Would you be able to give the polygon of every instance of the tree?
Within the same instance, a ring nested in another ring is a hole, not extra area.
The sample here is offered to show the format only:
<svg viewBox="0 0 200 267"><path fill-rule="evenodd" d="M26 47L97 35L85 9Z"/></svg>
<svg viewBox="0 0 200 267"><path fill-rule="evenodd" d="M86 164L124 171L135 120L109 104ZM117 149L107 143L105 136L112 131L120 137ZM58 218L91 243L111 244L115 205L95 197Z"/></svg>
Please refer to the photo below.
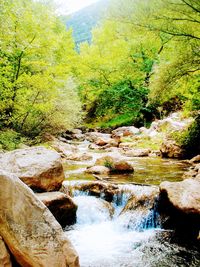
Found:
<svg viewBox="0 0 200 267"><path fill-rule="evenodd" d="M54 14L53 10L45 5L31 0L18 0L14 1L10 0L2 0L0 4L1 13L0 17L1 27L0 41L1 45L0 78L1 85L0 90L0 127L9 127L26 134L31 135L35 135L45 130L58 131L71 127L80 120L80 103L77 94L76 88L71 78L71 65L76 55L74 51L74 45L71 36L71 32L67 32L64 26Z"/></svg>

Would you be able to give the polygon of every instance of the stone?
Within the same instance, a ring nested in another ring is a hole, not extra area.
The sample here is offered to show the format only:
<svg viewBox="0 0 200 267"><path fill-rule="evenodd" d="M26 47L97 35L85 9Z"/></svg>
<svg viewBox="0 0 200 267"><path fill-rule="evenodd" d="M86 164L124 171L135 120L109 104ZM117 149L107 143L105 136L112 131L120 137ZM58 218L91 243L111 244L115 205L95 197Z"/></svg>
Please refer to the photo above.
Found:
<svg viewBox="0 0 200 267"><path fill-rule="evenodd" d="M164 218L162 227L165 229L174 229L176 234L188 241L189 240L197 240L200 229L200 179L193 178L195 179L187 179L180 182L165 182L161 183L160 188L160 194L158 206L160 214Z"/></svg>
<svg viewBox="0 0 200 267"><path fill-rule="evenodd" d="M117 173L133 173L134 171L134 169L132 165L125 160L121 158L118 158L110 156L105 156L96 160L95 165L101 165L106 167L110 169L110 172Z"/></svg>
<svg viewBox="0 0 200 267"><path fill-rule="evenodd" d="M152 152L151 151L150 149L129 149L131 150L123 151L123 153L124 155L130 157L145 157L150 156L148 155Z"/></svg>
<svg viewBox="0 0 200 267"><path fill-rule="evenodd" d="M79 267L79 261L78 256L71 243L66 237L59 223L55 219L54 217L44 204L36 197L32 190L25 185L16 175L7 173L7 172L0 170L0 201L1 205L0 212L0 234L10 251L21 266L26 267L34 267L38 266L43 267L47 267L51 266L56 267Z"/></svg>
<svg viewBox="0 0 200 267"><path fill-rule="evenodd" d="M67 225L75 224L76 220L76 216L77 206L73 201L73 199L69 196L61 192L47 192L43 193L37 193L36 196L44 203L54 216L63 228Z"/></svg>
<svg viewBox="0 0 200 267"><path fill-rule="evenodd" d="M159 191L157 187L153 187L152 185L152 190L147 192L145 195L145 193L141 195L132 195L129 199L127 203L121 212L121 214L125 213L125 212L138 209L146 213L148 210L153 209L155 202L155 200L159 193Z"/></svg>
<svg viewBox="0 0 200 267"><path fill-rule="evenodd" d="M85 170L86 173L99 174L108 174L110 171L110 169L104 166L92 166L94 167L90 167Z"/></svg>
<svg viewBox="0 0 200 267"><path fill-rule="evenodd" d="M134 147L134 143L132 142L123 142L119 144L119 148L126 149L132 149Z"/></svg>
<svg viewBox="0 0 200 267"><path fill-rule="evenodd" d="M200 163L200 155L196 155L198 156L193 157L189 162L192 164L196 163Z"/></svg>
<svg viewBox="0 0 200 267"><path fill-rule="evenodd" d="M166 141L162 143L160 150L161 152L161 156L167 158L177 158L181 159L184 158L185 152L174 140L166 140Z"/></svg>
<svg viewBox="0 0 200 267"><path fill-rule="evenodd" d="M0 159L0 163L1 169L17 175L21 180L34 190L39 191L51 191L58 190L61 186L64 179L64 174L63 167L61 163L61 159L59 154L52 150L47 149L43 147L32 147L32 148L13 150L15 151L5 153L3 157Z"/></svg>
<svg viewBox="0 0 200 267"><path fill-rule="evenodd" d="M54 141L50 143L50 146L54 149L64 157L67 157L75 153L79 152L78 148L75 146L58 140L54 140Z"/></svg>
<svg viewBox="0 0 200 267"><path fill-rule="evenodd" d="M112 137L132 136L136 135L140 133L139 129L133 126L123 126L125 127L120 127L112 131Z"/></svg>
<svg viewBox="0 0 200 267"><path fill-rule="evenodd" d="M100 197L104 198L107 201L112 202L114 195L118 194L119 190L118 186L105 182L96 181L88 182L83 182L71 185L70 182L66 181L63 182L62 190L63 192L70 193L73 195L73 191L77 190L79 191L86 192L90 195L98 197L102 196Z"/></svg>
<svg viewBox="0 0 200 267"><path fill-rule="evenodd" d="M94 143L99 142L101 142L97 140L101 140L106 143L109 143L111 139L111 134L107 134L98 132L89 132L85 134L86 139L91 142Z"/></svg>
<svg viewBox="0 0 200 267"><path fill-rule="evenodd" d="M160 185L160 189L161 193L165 193L166 194L168 198L170 203L177 209L187 214L199 214L200 216L200 181L196 179L185 179L184 181L178 182L162 182Z"/></svg>
<svg viewBox="0 0 200 267"><path fill-rule="evenodd" d="M78 161L83 161L92 160L93 158L93 156L87 153L83 153L79 152L81 153L73 153L65 157L67 160Z"/></svg>
<svg viewBox="0 0 200 267"><path fill-rule="evenodd" d="M11 258L10 260L10 255L7 248L6 247L4 242L1 236L0 237L0 266L3 267L12 267Z"/></svg>

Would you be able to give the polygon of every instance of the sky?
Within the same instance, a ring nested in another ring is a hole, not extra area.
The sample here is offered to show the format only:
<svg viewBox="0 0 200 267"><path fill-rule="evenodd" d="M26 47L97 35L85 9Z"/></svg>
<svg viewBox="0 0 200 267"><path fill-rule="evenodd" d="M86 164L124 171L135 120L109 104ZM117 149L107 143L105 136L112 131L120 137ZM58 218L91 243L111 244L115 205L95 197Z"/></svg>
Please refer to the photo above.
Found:
<svg viewBox="0 0 200 267"><path fill-rule="evenodd" d="M67 14L74 13L74 12L79 10L96 2L100 0L54 0L54 1L58 7L58 13L63 14Z"/></svg>

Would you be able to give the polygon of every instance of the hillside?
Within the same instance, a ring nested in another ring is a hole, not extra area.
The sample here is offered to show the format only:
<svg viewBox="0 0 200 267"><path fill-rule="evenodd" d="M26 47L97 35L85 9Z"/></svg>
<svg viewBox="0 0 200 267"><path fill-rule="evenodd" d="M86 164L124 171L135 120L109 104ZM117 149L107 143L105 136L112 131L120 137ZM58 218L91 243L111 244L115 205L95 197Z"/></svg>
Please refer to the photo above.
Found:
<svg viewBox="0 0 200 267"><path fill-rule="evenodd" d="M92 34L91 35L92 28L96 26L100 21L105 12L107 6L108 0L100 0L100 1L81 10L73 14L69 17L67 17L63 18L66 23L67 27L68 28L72 28L73 30L73 37L78 48L79 44L86 41L91 42Z"/></svg>

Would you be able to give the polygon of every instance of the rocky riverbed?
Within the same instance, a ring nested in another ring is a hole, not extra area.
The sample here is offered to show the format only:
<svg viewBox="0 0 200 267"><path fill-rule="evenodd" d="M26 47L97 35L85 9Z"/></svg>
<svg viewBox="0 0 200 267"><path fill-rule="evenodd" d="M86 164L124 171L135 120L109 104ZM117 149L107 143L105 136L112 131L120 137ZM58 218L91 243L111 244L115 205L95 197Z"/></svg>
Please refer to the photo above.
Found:
<svg viewBox="0 0 200 267"><path fill-rule="evenodd" d="M170 147L162 144L166 136L163 131L163 125L178 131L186 127L190 120L179 122L176 114L167 119L153 123L150 129L138 129L132 126L119 128L109 134L94 132L82 133L79 129L58 138L49 135L45 136L48 141L45 146L33 147L2 153L0 157L0 218L1 222L0 227L0 266L15 266L16 262L22 267L26 266L79 267L79 254L81 267L141 266L199 266L200 262L199 242L200 218L200 155L188 161L180 159L183 155L180 147L171 143Z"/></svg>

